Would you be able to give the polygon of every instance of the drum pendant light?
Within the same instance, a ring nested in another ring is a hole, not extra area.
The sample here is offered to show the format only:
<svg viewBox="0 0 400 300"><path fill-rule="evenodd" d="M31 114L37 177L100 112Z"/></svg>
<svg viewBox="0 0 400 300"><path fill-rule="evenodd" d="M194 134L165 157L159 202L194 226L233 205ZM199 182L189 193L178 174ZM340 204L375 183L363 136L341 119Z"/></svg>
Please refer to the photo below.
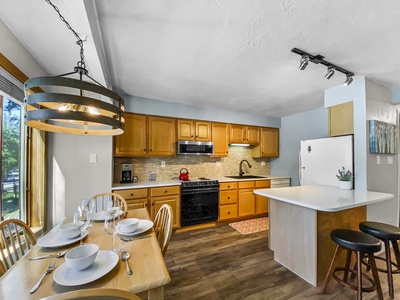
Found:
<svg viewBox="0 0 400 300"><path fill-rule="evenodd" d="M25 97L24 101L25 107L25 123L27 126L51 132L80 135L101 136L106 136L122 134L124 131L124 100L116 93L104 87L89 75L85 64L84 55L83 42L79 36L71 27L61 14L56 6L49 0L44 0L55 9L61 19L77 38L77 43L80 48L80 60L72 72L56 76L45 76L28 79L24 84ZM83 81L84 76L93 82ZM66 77L76 75L78 79ZM32 94L32 90L38 91Z"/></svg>

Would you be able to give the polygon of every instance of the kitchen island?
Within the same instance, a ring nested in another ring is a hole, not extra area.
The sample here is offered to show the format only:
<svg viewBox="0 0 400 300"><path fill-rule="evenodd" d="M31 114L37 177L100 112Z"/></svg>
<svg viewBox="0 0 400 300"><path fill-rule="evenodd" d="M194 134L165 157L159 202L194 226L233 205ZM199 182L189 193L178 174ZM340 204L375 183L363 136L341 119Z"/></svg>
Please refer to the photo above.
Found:
<svg viewBox="0 0 400 300"><path fill-rule="evenodd" d="M269 235L269 248L274 251L274 259L287 268L313 285L316 286L322 283L329 267L330 261L334 253L335 245L330 238L330 231L337 228L345 228L357 230L359 222L366 220L366 207L370 204L391 199L394 195L386 193L352 190L341 190L336 187L312 185L282 188L254 190L254 194L269 197L269 220L270 224Z"/></svg>

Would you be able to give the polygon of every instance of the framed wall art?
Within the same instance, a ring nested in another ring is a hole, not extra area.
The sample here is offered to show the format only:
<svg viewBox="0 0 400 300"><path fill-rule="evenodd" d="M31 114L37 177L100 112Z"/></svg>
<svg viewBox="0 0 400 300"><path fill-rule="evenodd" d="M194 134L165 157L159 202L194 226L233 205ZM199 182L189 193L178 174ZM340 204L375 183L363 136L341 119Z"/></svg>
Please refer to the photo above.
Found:
<svg viewBox="0 0 400 300"><path fill-rule="evenodd" d="M381 121L373 120L369 120L369 133L370 149L370 153L379 154L394 154L398 153L398 145L399 141L398 136L398 130L397 125L386 123Z"/></svg>

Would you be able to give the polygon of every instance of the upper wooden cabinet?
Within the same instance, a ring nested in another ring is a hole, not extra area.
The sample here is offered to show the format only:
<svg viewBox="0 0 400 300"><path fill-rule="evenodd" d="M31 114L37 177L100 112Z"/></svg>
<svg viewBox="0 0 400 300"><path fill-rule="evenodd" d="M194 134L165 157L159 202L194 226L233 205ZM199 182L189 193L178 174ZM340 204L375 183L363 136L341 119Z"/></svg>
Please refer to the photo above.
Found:
<svg viewBox="0 0 400 300"><path fill-rule="evenodd" d="M141 115L137 114L125 113L125 130L123 134L115 137L114 140L114 156L130 156L134 157L147 156L172 156L176 155L175 119L171 118L151 116Z"/></svg>
<svg viewBox="0 0 400 300"><path fill-rule="evenodd" d="M143 115L133 114L129 113L125 113L125 130L123 134L114 137L114 156L145 156L147 151L147 116Z"/></svg>
<svg viewBox="0 0 400 300"><path fill-rule="evenodd" d="M228 128L228 124L224 123L212 123L211 127L212 135L212 141L214 145L214 152L213 157L221 157L228 156L228 147L229 139Z"/></svg>
<svg viewBox="0 0 400 300"><path fill-rule="evenodd" d="M350 134L354 134L354 123L353 102L352 101L331 107L329 107L329 136L337 136Z"/></svg>
<svg viewBox="0 0 400 300"><path fill-rule="evenodd" d="M148 156L172 156L176 155L176 137L175 133L176 123L174 118L159 117L153 116L148 116Z"/></svg>
<svg viewBox="0 0 400 300"><path fill-rule="evenodd" d="M177 119L177 130L178 140L204 141L211 141L211 123L206 121L200 121L181 119Z"/></svg>
<svg viewBox="0 0 400 300"><path fill-rule="evenodd" d="M260 138L260 129L259 127L249 126L234 124L230 124L229 127L229 143L246 144L255 145L259 144Z"/></svg>
<svg viewBox="0 0 400 300"><path fill-rule="evenodd" d="M252 157L258 158L263 157L279 157L279 129L277 128L270 128L264 127L266 128L261 128L260 140L260 144L259 145L252 148Z"/></svg>

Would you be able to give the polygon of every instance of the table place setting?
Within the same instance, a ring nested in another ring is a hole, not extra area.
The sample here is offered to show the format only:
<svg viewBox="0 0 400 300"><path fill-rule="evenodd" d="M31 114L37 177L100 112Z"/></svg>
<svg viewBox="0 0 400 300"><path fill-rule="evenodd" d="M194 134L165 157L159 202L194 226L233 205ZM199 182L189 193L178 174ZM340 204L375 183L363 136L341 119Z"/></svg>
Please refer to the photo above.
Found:
<svg viewBox="0 0 400 300"><path fill-rule="evenodd" d="M144 219L130 218L126 219L125 219L120 222L120 227L118 231L118 234L122 240L126 240L130 237L136 237L152 228L154 224L152 221Z"/></svg>

